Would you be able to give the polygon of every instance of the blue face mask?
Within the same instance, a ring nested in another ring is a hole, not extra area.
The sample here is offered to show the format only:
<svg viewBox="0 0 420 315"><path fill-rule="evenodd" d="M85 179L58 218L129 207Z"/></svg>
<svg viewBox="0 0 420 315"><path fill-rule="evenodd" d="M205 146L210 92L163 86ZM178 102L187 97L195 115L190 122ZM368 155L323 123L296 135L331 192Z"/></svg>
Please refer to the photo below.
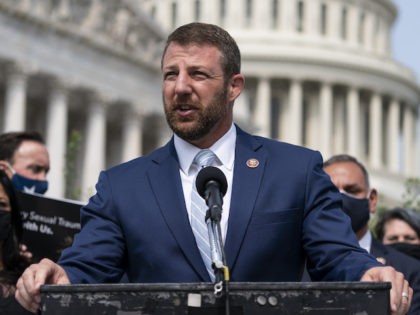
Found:
<svg viewBox="0 0 420 315"><path fill-rule="evenodd" d="M360 230L367 225L370 218L370 207L368 198L356 198L344 193L341 193L343 210L350 218L353 231L356 232Z"/></svg>
<svg viewBox="0 0 420 315"><path fill-rule="evenodd" d="M47 191L48 187L48 181L46 180L37 180L28 178L21 175L15 172L12 177L11 180L14 187L17 190L25 192L43 194Z"/></svg>

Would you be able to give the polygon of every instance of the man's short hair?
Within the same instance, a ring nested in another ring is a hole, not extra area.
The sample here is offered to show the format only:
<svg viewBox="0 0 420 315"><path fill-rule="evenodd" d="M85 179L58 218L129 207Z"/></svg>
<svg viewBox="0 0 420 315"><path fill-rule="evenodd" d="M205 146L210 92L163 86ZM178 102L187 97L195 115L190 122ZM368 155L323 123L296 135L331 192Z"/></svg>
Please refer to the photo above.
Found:
<svg viewBox="0 0 420 315"><path fill-rule="evenodd" d="M9 162L9 163L13 164L13 158L16 151L24 141L34 141L45 145L44 139L41 134L35 131L22 131L20 132L12 132L4 133L0 135L0 160L4 160Z"/></svg>
<svg viewBox="0 0 420 315"><path fill-rule="evenodd" d="M324 168L333 164L347 162L351 162L357 165L361 170L364 176L365 180L366 187L370 187L369 175L364 165L360 162L354 157L350 155L346 154L339 154L333 156L326 161L324 162L323 166Z"/></svg>
<svg viewBox="0 0 420 315"><path fill-rule="evenodd" d="M241 69L241 58L240 51L235 41L228 32L218 26L211 24L194 22L181 26L176 29L168 36L162 57L161 65L163 66L163 59L170 44L174 42L184 46L192 44L204 45L206 44L218 48L222 56L222 65L225 80L226 80L235 74L239 74Z"/></svg>

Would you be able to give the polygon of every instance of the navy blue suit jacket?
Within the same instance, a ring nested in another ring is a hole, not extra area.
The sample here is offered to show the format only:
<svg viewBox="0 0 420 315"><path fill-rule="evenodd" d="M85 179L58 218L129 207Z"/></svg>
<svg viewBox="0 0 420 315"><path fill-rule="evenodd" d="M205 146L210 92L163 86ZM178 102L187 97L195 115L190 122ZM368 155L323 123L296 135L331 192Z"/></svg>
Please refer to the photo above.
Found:
<svg viewBox="0 0 420 315"><path fill-rule="evenodd" d="M250 135L237 128L237 137L230 213L225 244L225 251L232 281L300 281L306 255L308 256L309 270L314 280L358 280L368 268L379 265L376 260L359 247L348 218L340 208L341 199L335 187L322 169L322 158L318 152L292 145ZM76 237L72 246L64 251L59 262L65 269L72 283L94 283L117 282L125 271L130 282L201 282L210 281L196 244L188 219L179 171L179 163L172 139L167 145L147 155L115 167L101 173L96 187L97 193L81 211L82 230ZM249 168L246 163L248 159L256 159L260 162L257 168Z"/></svg>
<svg viewBox="0 0 420 315"><path fill-rule="evenodd" d="M412 315L416 315L420 314L420 263L418 260L404 254L394 249L384 245L374 238L372 238L371 249L370 251L372 255L378 259L386 265L394 267L397 270L403 273L406 279L414 290L414 294L411 305L410 310L408 314Z"/></svg>

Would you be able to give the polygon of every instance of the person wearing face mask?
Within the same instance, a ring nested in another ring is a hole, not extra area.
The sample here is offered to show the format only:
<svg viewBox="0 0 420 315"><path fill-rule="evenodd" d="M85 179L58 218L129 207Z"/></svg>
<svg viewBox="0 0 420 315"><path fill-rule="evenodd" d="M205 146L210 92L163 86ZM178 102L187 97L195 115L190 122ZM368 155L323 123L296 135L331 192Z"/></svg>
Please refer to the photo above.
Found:
<svg viewBox="0 0 420 315"><path fill-rule="evenodd" d="M48 182L46 178L50 166L49 155L42 136L36 132L22 131L24 132L11 132L0 135L0 168L9 176L16 190L32 193L44 194L48 188Z"/></svg>
<svg viewBox="0 0 420 315"><path fill-rule="evenodd" d="M30 313L23 308L20 304L16 302L14 295L16 288L16 282L24 270L32 262L26 256L22 256L19 250L19 244L22 234L22 226L21 217L13 187L11 182L5 173L0 169L0 314L26 315Z"/></svg>
<svg viewBox="0 0 420 315"><path fill-rule="evenodd" d="M324 163L324 170L330 177L332 181L341 193L343 211L350 217L352 228L356 235L361 247L377 258L382 263L393 267L404 274L414 292L411 307L408 314L420 314L420 263L411 257L391 248L385 246L373 236L369 230L368 224L371 214L375 214L378 198L378 194L375 188L370 187L368 172L364 166L355 158L349 155L342 154L333 156Z"/></svg>
<svg viewBox="0 0 420 315"><path fill-rule="evenodd" d="M379 240L381 240L383 244L390 246L408 255L420 260L420 215L412 210L404 208L394 208L381 213L375 227L375 232Z"/></svg>

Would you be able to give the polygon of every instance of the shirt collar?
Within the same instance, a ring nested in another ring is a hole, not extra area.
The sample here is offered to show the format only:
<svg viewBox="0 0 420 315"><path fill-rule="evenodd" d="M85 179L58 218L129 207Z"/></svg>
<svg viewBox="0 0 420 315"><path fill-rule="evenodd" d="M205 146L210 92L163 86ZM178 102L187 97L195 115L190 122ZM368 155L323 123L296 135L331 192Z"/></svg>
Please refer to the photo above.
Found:
<svg viewBox="0 0 420 315"><path fill-rule="evenodd" d="M233 169L235 149L233 150L230 148L235 148L236 140L236 129L233 123L229 130L215 143L208 149L212 150L214 152L220 165L224 165L229 171ZM178 157L180 165L181 170L187 175L189 174L190 167L192 163L195 156L201 149L193 145L182 139L174 133L174 143L175 147Z"/></svg>
<svg viewBox="0 0 420 315"><path fill-rule="evenodd" d="M370 252L371 243L372 239L372 236L369 230L368 230L366 234L359 240L359 243L360 247L364 248L366 251Z"/></svg>

